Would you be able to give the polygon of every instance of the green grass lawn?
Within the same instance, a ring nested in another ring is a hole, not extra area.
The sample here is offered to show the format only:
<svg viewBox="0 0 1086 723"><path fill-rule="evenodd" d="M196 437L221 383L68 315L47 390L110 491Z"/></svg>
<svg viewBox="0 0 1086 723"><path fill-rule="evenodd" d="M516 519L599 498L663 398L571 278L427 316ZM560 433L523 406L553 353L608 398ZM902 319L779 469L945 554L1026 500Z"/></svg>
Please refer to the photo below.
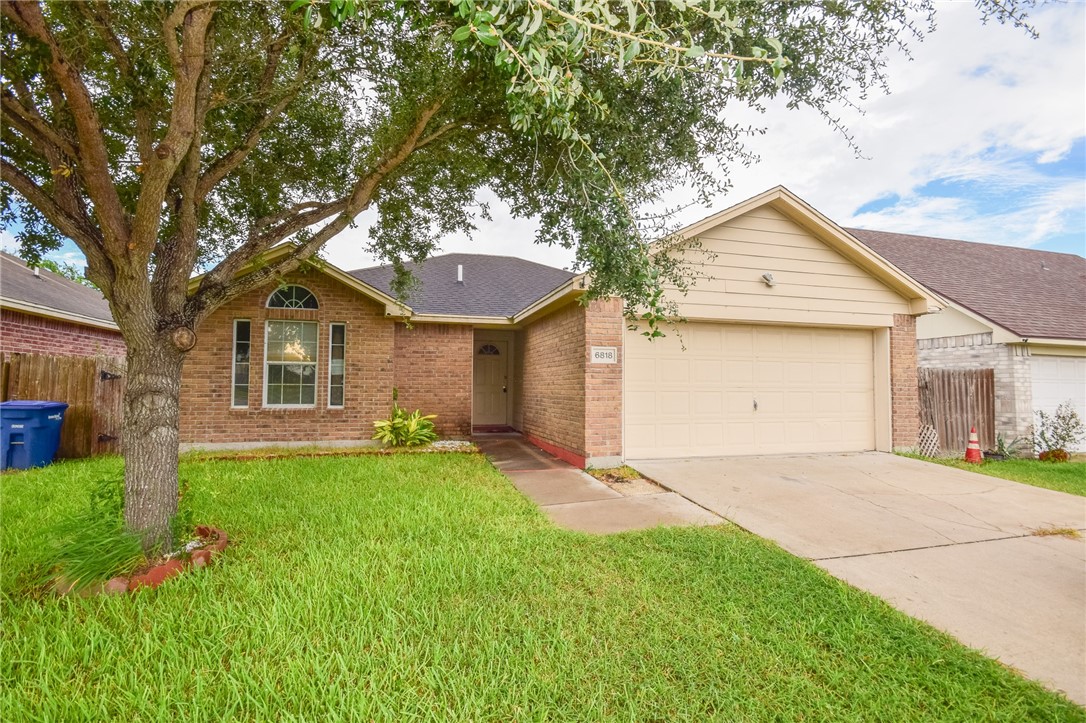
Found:
<svg viewBox="0 0 1086 723"><path fill-rule="evenodd" d="M236 542L214 568L185 575L157 589L125 597L33 599L18 591L24 572L33 563L47 525L83 507L92 481L122 472L118 459L61 463L40 471L2 476L0 704L5 720L557 720L1084 720L1083 710L762 540L733 527L672 529L597 538L557 529L480 456L447 454L183 464L182 477L191 483L203 521L226 528Z"/></svg>
<svg viewBox="0 0 1086 723"><path fill-rule="evenodd" d="M1086 461L1073 461L1060 463L1044 462L1034 459L1014 459L1003 461L986 461L979 465L969 463L957 458L929 458L911 454L905 455L918 459L1036 486L1086 497Z"/></svg>

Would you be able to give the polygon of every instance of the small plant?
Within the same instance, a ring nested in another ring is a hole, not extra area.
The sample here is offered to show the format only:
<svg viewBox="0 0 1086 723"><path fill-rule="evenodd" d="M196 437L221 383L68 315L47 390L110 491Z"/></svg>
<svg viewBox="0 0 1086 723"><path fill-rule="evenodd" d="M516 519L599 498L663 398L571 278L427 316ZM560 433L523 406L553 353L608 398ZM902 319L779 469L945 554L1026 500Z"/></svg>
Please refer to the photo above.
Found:
<svg viewBox="0 0 1086 723"><path fill-rule="evenodd" d="M423 415L419 409L409 413L394 401L390 419L374 421L375 433L372 438L393 447L407 447L428 444L436 440L438 436L435 431L433 421L437 415Z"/></svg>
<svg viewBox="0 0 1086 723"><path fill-rule="evenodd" d="M1008 442L1004 435L998 435L992 457L998 459L1013 459L1022 456L1024 450L1029 444L1029 440L1021 437L1017 437ZM986 452L986 458L989 456Z"/></svg>
<svg viewBox="0 0 1086 723"><path fill-rule="evenodd" d="M1086 427L1069 400L1059 405L1054 413L1050 414L1043 411L1036 411L1036 421L1031 443L1043 461L1066 461L1070 458L1067 450L1073 447L1086 436Z"/></svg>

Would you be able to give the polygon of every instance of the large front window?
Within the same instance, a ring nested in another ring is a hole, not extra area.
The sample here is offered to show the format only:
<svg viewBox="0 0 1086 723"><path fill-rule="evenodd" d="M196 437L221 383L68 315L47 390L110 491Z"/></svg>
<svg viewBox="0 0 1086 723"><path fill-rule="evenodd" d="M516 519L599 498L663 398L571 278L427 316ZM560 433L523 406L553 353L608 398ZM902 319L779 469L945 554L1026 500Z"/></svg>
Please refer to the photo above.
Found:
<svg viewBox="0 0 1086 723"><path fill-rule="evenodd" d="M265 377L265 405L270 406L314 406L316 401L317 358L318 354L318 324L314 322L290 321L267 321L266 334Z"/></svg>

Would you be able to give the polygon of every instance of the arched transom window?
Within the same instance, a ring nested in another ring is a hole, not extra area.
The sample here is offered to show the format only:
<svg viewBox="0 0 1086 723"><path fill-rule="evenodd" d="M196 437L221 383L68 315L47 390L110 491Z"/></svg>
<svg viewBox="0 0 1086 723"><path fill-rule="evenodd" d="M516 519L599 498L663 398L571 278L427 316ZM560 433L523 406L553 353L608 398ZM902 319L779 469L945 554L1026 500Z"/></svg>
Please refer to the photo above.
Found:
<svg viewBox="0 0 1086 723"><path fill-rule="evenodd" d="M277 289L268 297L267 308L304 309L318 309L319 305L316 296L306 288L299 285L287 285Z"/></svg>
<svg viewBox="0 0 1086 723"><path fill-rule="evenodd" d="M479 348L477 353L480 355L500 355L500 351L495 345L491 344L485 344L480 347Z"/></svg>

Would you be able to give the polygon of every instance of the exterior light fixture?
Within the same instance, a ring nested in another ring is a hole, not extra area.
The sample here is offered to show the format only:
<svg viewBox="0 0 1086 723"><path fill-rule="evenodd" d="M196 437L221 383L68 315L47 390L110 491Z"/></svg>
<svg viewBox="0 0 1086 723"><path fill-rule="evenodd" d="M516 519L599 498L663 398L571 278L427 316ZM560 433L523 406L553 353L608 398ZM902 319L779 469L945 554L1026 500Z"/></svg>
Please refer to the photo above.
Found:
<svg viewBox="0 0 1086 723"><path fill-rule="evenodd" d="M776 283L772 273L768 272L762 274L761 278L768 287L773 287Z"/></svg>

